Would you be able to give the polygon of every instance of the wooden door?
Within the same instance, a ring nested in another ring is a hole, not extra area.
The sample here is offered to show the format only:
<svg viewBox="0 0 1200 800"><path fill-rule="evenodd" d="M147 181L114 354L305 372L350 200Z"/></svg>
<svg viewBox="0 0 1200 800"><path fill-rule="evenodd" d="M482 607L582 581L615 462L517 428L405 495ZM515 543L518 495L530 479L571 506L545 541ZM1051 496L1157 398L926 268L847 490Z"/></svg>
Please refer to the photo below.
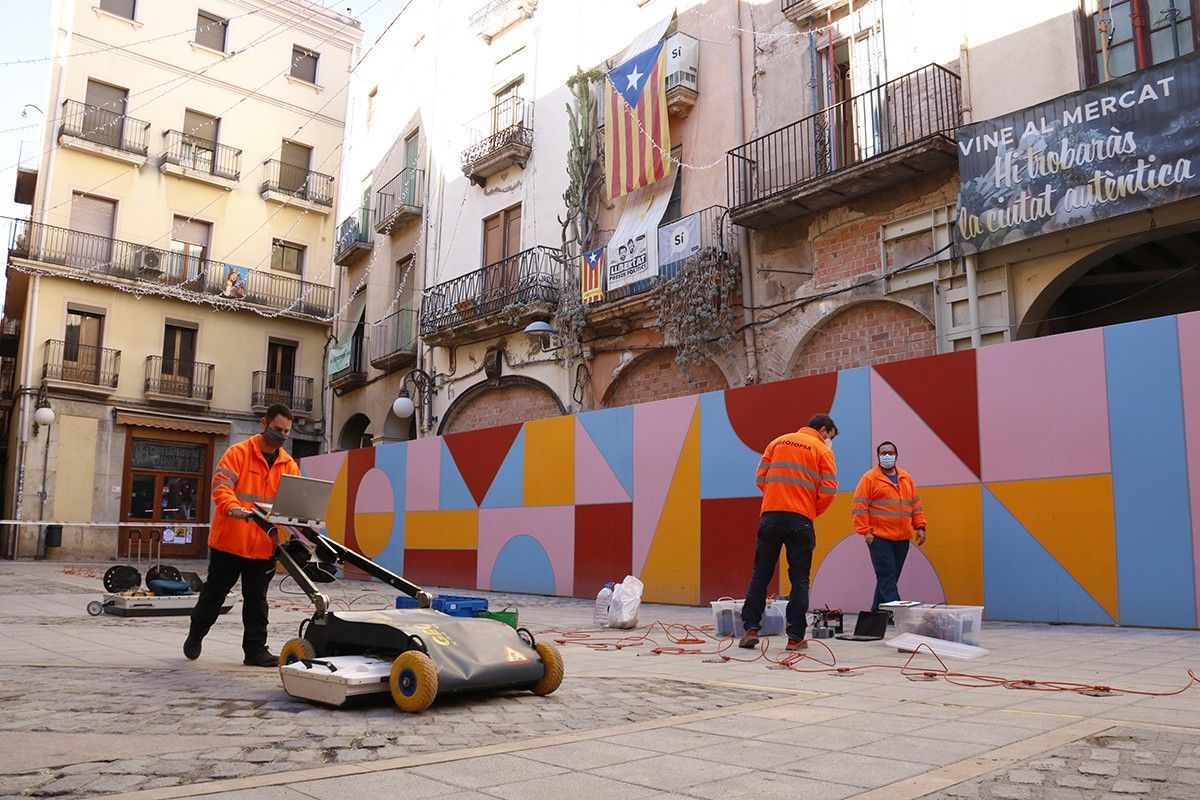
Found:
<svg viewBox="0 0 1200 800"><path fill-rule="evenodd" d="M209 486L212 457L211 437L201 434L133 428L127 433L121 521L126 522L144 522L144 526L122 527L119 550L123 556L135 557L140 543L143 560L158 552L160 543L162 558L203 557L207 544L207 527L179 528L173 523L197 523L203 525L209 521Z"/></svg>
<svg viewBox="0 0 1200 800"><path fill-rule="evenodd" d="M128 92L126 89L88 79L85 97L86 108L83 115L82 137L90 141L119 149L122 145Z"/></svg>

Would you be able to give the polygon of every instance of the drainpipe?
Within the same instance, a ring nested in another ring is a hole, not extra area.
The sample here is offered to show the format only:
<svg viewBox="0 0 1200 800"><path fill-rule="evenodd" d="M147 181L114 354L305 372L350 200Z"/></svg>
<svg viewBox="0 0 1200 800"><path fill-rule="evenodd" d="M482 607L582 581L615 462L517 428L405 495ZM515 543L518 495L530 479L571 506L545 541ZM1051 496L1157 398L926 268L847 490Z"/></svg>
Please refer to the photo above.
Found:
<svg viewBox="0 0 1200 800"><path fill-rule="evenodd" d="M981 345L981 337L979 307L979 301L975 255L968 255L964 257L968 295L969 323L971 327L971 347L978 349Z"/></svg>
<svg viewBox="0 0 1200 800"><path fill-rule="evenodd" d="M746 377L747 383L758 383L759 377L756 331L754 325L754 302L752 256L748 231L742 227L738 232L738 246L741 269L744 336L748 373ZM743 43L748 31L744 18L745 1L737 0L737 26L740 30L734 33L737 57L735 64L736 121L738 133L742 142L750 141L751 133L747 126L746 99L742 77L754 81L754 59L753 40L747 48Z"/></svg>
<svg viewBox="0 0 1200 800"><path fill-rule="evenodd" d="M972 254L964 257L964 263L968 295L968 304L969 322L971 329L971 346L976 349L981 346L981 337L979 303L977 276L977 257ZM962 124L969 124L972 120L971 86L969 64L969 47L966 32L960 45L959 65L960 69L960 119Z"/></svg>

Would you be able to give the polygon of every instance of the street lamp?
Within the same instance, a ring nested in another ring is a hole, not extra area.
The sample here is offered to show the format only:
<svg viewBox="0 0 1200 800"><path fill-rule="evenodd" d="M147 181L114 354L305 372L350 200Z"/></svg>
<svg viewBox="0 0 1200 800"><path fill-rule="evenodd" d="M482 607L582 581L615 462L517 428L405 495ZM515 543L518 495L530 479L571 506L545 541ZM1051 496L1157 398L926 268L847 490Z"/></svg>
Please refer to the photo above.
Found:
<svg viewBox="0 0 1200 800"><path fill-rule="evenodd" d="M561 348L561 341L555 342L553 338L558 336L560 332L547 322L538 320L530 323L523 330L524 333L531 336L537 336L541 338L541 348L543 352L550 352Z"/></svg>
<svg viewBox="0 0 1200 800"><path fill-rule="evenodd" d="M432 412L432 397L436 390L435 380L430 374L419 368L413 367L401 380L399 393L392 405L392 412L401 419L407 419L413 416L419 402L421 407L422 430L426 431L431 430L436 420ZM417 401L415 403L408 389L408 384L412 385Z"/></svg>
<svg viewBox="0 0 1200 800"><path fill-rule="evenodd" d="M39 511L38 520L40 524L44 519L44 509L47 496L47 479L50 438L49 427L54 423L56 416L49 404L46 385L44 383L39 390L37 398L37 403L33 416L32 434L36 438L39 434L40 428L47 428L47 434L45 442L41 490L38 495L39 499ZM36 559L44 559L46 555L46 527L39 524L38 529Z"/></svg>

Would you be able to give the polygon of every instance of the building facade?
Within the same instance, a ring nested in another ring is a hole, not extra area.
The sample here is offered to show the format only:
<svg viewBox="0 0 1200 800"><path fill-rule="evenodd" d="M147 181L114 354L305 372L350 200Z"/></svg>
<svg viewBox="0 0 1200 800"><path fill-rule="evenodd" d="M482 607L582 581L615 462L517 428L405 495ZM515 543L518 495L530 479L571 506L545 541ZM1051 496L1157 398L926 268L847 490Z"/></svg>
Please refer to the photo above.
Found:
<svg viewBox="0 0 1200 800"><path fill-rule="evenodd" d="M162 534L163 556L204 555L212 468L227 446L259 429L259 417L270 403L285 402L297 413L290 449L299 456L325 450L322 394L327 342L337 308L333 259L335 187L340 166L348 74L362 33L357 21L299 1L213 0L198 4L64 0L56 6L54 56L42 156L36 170L18 182L18 201L30 204L30 217L11 221L4 316L7 435L4 499L7 518L97 523L66 526L56 553L67 558L125 553ZM5 556L30 556L45 550L45 528L24 526L5 532ZM35 411L43 405L54 411L52 424L35 424Z"/></svg>

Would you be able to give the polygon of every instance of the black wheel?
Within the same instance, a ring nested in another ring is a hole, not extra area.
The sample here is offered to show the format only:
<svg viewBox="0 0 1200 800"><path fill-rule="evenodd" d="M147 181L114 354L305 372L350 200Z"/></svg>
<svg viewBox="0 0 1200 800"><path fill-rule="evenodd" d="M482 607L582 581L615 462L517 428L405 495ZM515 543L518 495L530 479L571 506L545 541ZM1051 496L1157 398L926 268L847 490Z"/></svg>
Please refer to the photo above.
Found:
<svg viewBox="0 0 1200 800"><path fill-rule="evenodd" d="M103 578L103 584L106 591L112 594L117 594L137 588L141 585L141 573L133 567L128 565L115 565L107 570Z"/></svg>
<svg viewBox="0 0 1200 800"><path fill-rule="evenodd" d="M100 616L103 612L103 603L100 601L92 601L87 604L87 613L92 616Z"/></svg>
<svg viewBox="0 0 1200 800"><path fill-rule="evenodd" d="M147 582L154 580L181 581L183 576L176 567L169 565L154 565L148 570L146 578Z"/></svg>

